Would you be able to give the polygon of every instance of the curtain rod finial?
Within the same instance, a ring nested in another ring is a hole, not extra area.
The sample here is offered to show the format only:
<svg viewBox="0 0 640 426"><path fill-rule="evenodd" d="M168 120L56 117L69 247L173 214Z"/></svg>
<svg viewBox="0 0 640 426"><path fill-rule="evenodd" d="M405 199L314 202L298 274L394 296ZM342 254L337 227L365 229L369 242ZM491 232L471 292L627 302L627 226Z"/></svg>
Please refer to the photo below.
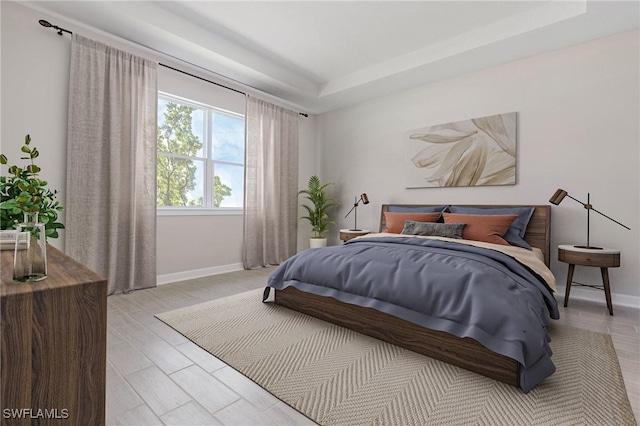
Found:
<svg viewBox="0 0 640 426"><path fill-rule="evenodd" d="M52 24L49 21L42 19L38 21L40 25L41 25L46 28L52 28L56 30L57 34L62 36L64 32L71 34L72 34L72 32L68 30Z"/></svg>

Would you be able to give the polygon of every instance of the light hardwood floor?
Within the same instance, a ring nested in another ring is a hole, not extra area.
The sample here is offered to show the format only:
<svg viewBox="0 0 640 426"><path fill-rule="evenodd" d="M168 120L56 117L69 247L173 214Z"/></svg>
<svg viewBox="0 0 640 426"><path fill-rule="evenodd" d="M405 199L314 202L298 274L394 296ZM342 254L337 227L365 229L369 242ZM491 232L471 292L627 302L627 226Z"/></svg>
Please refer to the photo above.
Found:
<svg viewBox="0 0 640 426"><path fill-rule="evenodd" d="M108 297L107 425L309 425L314 423L155 318L155 314L262 287L272 269L242 271L165 285L156 288L137 291L127 295L116 295ZM636 418L640 420L640 310L614 306L615 316L610 317L604 304L597 304L571 299L568 309L561 307L561 323L612 335L625 381L626 387Z"/></svg>

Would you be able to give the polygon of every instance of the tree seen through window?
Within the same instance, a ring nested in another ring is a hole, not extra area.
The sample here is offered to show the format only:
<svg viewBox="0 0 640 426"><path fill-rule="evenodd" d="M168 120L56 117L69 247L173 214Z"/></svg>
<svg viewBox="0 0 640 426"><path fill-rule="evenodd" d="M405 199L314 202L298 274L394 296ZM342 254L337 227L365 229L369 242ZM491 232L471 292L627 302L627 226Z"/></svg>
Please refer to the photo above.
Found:
<svg viewBox="0 0 640 426"><path fill-rule="evenodd" d="M161 96L158 103L157 166L157 206L205 207L242 207L243 184L242 180L244 165L237 161L243 161L244 149L244 119L204 107L192 106ZM234 152L233 158L229 157L225 152Z"/></svg>

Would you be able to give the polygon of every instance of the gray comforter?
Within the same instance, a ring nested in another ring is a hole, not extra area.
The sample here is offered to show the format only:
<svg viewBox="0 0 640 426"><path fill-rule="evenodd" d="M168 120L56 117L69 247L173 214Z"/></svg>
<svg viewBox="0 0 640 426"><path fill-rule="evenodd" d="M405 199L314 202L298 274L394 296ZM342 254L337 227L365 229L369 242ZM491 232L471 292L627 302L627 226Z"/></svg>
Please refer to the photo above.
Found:
<svg viewBox="0 0 640 426"><path fill-rule="evenodd" d="M343 302L376 309L426 327L450 333L456 336L473 338L491 350L516 360L522 365L520 381L522 390L527 392L555 371L548 343L550 339L546 327L550 318L559 319L559 312L551 290L539 276L515 259L498 251L450 242L417 238L380 238L355 239L343 245L304 251L285 261L270 275L264 299L268 297L270 288L281 289L291 286L303 291L334 298Z"/></svg>

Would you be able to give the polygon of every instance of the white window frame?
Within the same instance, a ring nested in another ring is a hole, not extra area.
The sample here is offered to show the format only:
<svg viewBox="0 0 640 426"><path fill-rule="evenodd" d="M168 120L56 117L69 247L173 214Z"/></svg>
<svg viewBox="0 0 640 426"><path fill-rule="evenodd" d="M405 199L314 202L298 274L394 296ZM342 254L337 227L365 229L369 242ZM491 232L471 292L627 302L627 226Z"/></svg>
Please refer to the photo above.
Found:
<svg viewBox="0 0 640 426"><path fill-rule="evenodd" d="M195 160L204 162L203 179L204 179L203 198L204 206L157 206L157 216L197 216L220 215L242 215L244 211L244 207L213 207L213 195L214 169L216 164L220 164L240 166L245 169L245 163L238 163L216 160L212 159L212 150L213 130L211 124L212 118L212 114L216 112L237 117L246 120L246 115L205 104L162 91L158 91L158 100L175 101L183 105L199 109L203 109L205 111L203 123L204 127L203 157L194 157L177 154L166 153L158 151L157 156L168 156Z"/></svg>

